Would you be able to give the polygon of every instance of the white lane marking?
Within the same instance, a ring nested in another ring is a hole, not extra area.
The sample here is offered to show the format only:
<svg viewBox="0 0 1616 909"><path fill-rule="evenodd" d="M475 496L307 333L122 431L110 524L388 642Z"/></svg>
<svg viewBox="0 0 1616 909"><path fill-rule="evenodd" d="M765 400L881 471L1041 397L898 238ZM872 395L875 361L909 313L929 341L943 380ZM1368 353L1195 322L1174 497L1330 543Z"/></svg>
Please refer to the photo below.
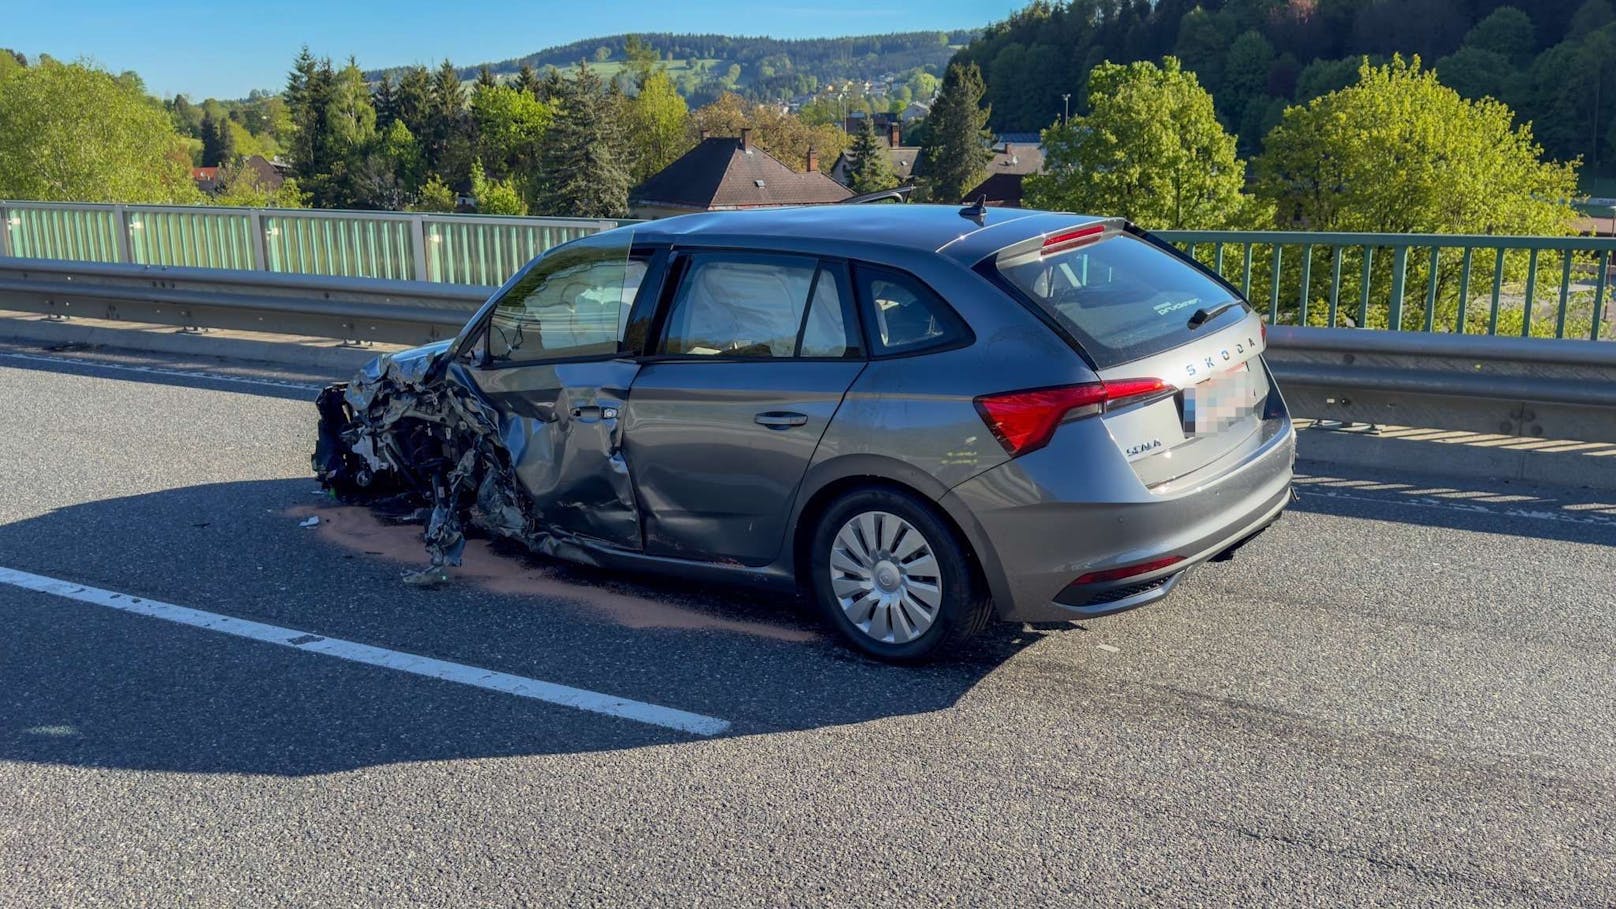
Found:
<svg viewBox="0 0 1616 909"><path fill-rule="evenodd" d="M0 567L0 583L28 590L229 635L503 693L704 736L724 733L731 725L725 720L563 685L233 617Z"/></svg>
<svg viewBox="0 0 1616 909"><path fill-rule="evenodd" d="M1314 486L1298 484L1298 491L1303 498L1324 498L1442 510L1507 518L1551 521L1565 523L1616 528L1616 518L1583 513L1570 514L1547 510L1531 510L1523 508L1496 508L1450 500L1434 500L1423 498L1399 498L1359 495L1324 490Z"/></svg>
<svg viewBox="0 0 1616 909"><path fill-rule="evenodd" d="M110 363L101 361L68 357L58 357L0 351L0 358L114 370L155 375L231 383L259 385L300 390L320 391L325 386L292 381L146 366L134 364Z"/></svg>

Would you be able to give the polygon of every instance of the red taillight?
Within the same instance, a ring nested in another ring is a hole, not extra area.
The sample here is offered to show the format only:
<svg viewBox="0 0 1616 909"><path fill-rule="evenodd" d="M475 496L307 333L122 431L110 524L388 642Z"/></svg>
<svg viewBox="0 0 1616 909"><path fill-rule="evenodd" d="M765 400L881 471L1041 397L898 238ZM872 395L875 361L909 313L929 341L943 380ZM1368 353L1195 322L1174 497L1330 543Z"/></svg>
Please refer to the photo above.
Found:
<svg viewBox="0 0 1616 909"><path fill-rule="evenodd" d="M1045 239L1041 248L1041 254L1046 255L1071 249L1100 239L1106 229L1106 225L1102 223L1054 234Z"/></svg>
<svg viewBox="0 0 1616 909"><path fill-rule="evenodd" d="M1047 388L980 396L974 401L985 422L1011 456L1019 456L1047 445L1058 424L1071 417L1089 416L1134 400L1171 391L1173 387L1158 379L1125 379L1105 382Z"/></svg>
<svg viewBox="0 0 1616 909"><path fill-rule="evenodd" d="M1115 581L1148 573L1171 566L1184 560L1181 556L1172 555L1118 568L1102 570L1083 574L1070 583L1074 586Z"/></svg>

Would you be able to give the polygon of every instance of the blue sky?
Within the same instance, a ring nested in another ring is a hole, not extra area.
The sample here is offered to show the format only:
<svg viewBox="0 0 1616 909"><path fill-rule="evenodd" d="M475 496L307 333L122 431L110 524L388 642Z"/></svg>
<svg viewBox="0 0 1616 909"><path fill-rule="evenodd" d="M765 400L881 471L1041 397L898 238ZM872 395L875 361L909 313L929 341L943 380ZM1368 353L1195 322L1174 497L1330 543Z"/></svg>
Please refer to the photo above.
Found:
<svg viewBox="0 0 1616 909"><path fill-rule="evenodd" d="M298 47L306 43L317 55L344 58L353 53L366 68L438 61L447 56L461 66L510 58L581 39L629 31L743 34L788 38L977 27L1006 17L1026 0L814 0L572 0L568 2L521 2L517 0L296 0L240 5L192 0L70 0L48 3L37 0L0 0L10 11L0 17L0 44L33 56L43 52L62 59L91 58L112 71L137 70L154 93L167 96L183 91L193 97L242 97L252 88L279 89Z"/></svg>

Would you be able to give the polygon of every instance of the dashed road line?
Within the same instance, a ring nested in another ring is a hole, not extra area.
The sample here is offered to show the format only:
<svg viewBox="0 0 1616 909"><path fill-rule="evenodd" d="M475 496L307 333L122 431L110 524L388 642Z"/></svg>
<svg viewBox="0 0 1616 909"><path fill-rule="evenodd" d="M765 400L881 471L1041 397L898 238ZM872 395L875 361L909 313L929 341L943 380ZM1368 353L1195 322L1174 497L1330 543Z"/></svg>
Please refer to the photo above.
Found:
<svg viewBox="0 0 1616 909"><path fill-rule="evenodd" d="M570 708L704 736L718 735L730 729L730 723L721 719L621 697L303 631L238 618L11 569L0 567L0 584L265 643L521 697Z"/></svg>
<svg viewBox="0 0 1616 909"><path fill-rule="evenodd" d="M1500 507L1454 500L1417 497L1374 496L1335 491L1311 485L1297 484L1297 490L1303 499L1318 498L1451 511L1475 515L1487 515L1501 518L1535 520L1612 528L1616 530L1616 516L1582 513L1567 513L1552 506L1546 508Z"/></svg>

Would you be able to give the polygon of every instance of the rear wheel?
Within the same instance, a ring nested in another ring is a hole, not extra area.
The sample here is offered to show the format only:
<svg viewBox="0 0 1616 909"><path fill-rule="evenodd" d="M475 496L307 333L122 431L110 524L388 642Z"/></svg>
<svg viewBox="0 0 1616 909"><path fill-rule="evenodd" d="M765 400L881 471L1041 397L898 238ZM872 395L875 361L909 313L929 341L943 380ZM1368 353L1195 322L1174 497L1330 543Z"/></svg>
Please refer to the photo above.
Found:
<svg viewBox="0 0 1616 909"><path fill-rule="evenodd" d="M968 549L928 502L895 490L874 488L855 491L834 504L820 517L811 546L811 584L817 602L829 623L855 648L878 658L897 661L918 661L944 654L985 627L991 606L974 576Z"/></svg>

